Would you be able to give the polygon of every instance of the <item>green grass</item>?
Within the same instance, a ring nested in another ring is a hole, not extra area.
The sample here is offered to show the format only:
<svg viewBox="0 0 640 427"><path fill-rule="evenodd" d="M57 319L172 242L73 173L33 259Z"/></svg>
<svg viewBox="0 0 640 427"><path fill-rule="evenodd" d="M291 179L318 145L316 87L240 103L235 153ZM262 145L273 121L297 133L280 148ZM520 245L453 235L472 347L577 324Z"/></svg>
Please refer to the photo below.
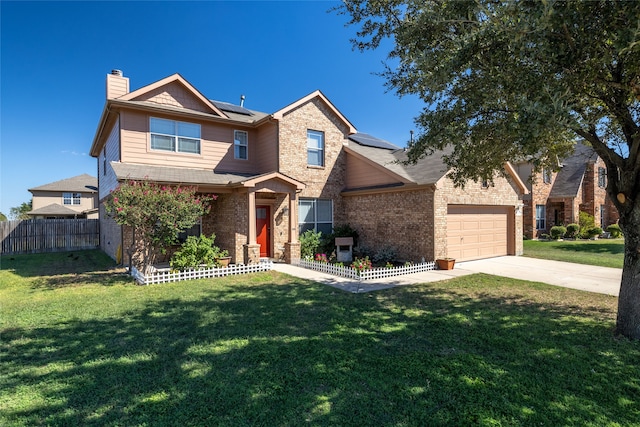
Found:
<svg viewBox="0 0 640 427"><path fill-rule="evenodd" d="M201 426L458 426L471 425L494 426L623 426L640 425L640 343L613 337L616 303L614 297L484 275L468 276L444 282L397 288L368 294L350 294L326 286L272 272L218 279L138 287L117 270L110 270L110 261L97 252L82 252L70 257L66 253L1 258L0 288L0 425Z"/></svg>
<svg viewBox="0 0 640 427"><path fill-rule="evenodd" d="M524 240L524 256L536 258L546 259L599 266L617 268L622 268L624 260L624 239L602 239L600 240L550 241Z"/></svg>

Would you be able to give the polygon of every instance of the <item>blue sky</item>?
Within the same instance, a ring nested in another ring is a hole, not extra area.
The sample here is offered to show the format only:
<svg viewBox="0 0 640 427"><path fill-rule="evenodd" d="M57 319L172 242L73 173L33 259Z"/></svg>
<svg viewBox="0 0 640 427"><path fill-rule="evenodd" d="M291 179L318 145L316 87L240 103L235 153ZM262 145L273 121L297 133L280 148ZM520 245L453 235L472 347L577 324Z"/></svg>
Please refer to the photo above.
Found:
<svg viewBox="0 0 640 427"><path fill-rule="evenodd" d="M210 99L238 103L241 93L246 96L245 107L259 111L274 112L317 89L322 91L358 130L404 146L423 104L414 97L399 97L385 88L383 78L372 73L382 71L387 50L363 53L353 50L349 41L355 35L356 27L345 27L346 17L327 11L337 3L328 1L188 2L0 2L1 27L0 50L0 211L8 216L10 208L30 200L29 188L85 173L96 176L96 161L88 153L105 100L105 78L112 69L121 69L130 80L131 91L178 72Z"/></svg>

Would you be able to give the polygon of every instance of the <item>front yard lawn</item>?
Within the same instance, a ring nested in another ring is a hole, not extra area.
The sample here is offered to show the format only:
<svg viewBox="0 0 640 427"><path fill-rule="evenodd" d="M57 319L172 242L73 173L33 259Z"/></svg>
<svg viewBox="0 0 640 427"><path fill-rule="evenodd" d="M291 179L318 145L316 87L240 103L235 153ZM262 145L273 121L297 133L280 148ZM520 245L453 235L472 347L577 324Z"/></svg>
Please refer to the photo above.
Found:
<svg viewBox="0 0 640 427"><path fill-rule="evenodd" d="M316 426L559 425L640 425L640 343L613 337L616 297L485 275L468 276L444 282L396 288L373 293L355 294L273 272L150 286L136 286L127 276L107 271L110 261L97 252L80 252L71 257L64 253L0 258L0 426L63 425Z"/></svg>
<svg viewBox="0 0 640 427"><path fill-rule="evenodd" d="M553 241L524 240L524 256L536 258L570 262L584 264L606 267L619 268L623 268L624 256L624 239L602 239L598 240Z"/></svg>

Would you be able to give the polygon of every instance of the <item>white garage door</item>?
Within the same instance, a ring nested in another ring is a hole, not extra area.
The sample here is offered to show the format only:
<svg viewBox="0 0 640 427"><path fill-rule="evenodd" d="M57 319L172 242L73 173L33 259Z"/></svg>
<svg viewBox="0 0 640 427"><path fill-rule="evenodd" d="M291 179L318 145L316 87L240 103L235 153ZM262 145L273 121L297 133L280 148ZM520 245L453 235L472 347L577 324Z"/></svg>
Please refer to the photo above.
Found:
<svg viewBox="0 0 640 427"><path fill-rule="evenodd" d="M508 207L494 206L449 205L447 221L447 256L460 261L508 255Z"/></svg>

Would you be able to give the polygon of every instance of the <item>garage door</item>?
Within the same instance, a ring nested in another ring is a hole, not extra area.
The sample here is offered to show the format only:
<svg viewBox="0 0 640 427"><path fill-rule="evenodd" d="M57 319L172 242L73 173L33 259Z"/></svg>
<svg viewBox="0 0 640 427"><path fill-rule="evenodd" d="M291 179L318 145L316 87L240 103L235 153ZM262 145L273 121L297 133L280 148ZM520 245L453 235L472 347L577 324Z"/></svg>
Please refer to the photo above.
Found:
<svg viewBox="0 0 640 427"><path fill-rule="evenodd" d="M508 207L494 206L449 205L447 221L447 256L460 261L508 255Z"/></svg>

